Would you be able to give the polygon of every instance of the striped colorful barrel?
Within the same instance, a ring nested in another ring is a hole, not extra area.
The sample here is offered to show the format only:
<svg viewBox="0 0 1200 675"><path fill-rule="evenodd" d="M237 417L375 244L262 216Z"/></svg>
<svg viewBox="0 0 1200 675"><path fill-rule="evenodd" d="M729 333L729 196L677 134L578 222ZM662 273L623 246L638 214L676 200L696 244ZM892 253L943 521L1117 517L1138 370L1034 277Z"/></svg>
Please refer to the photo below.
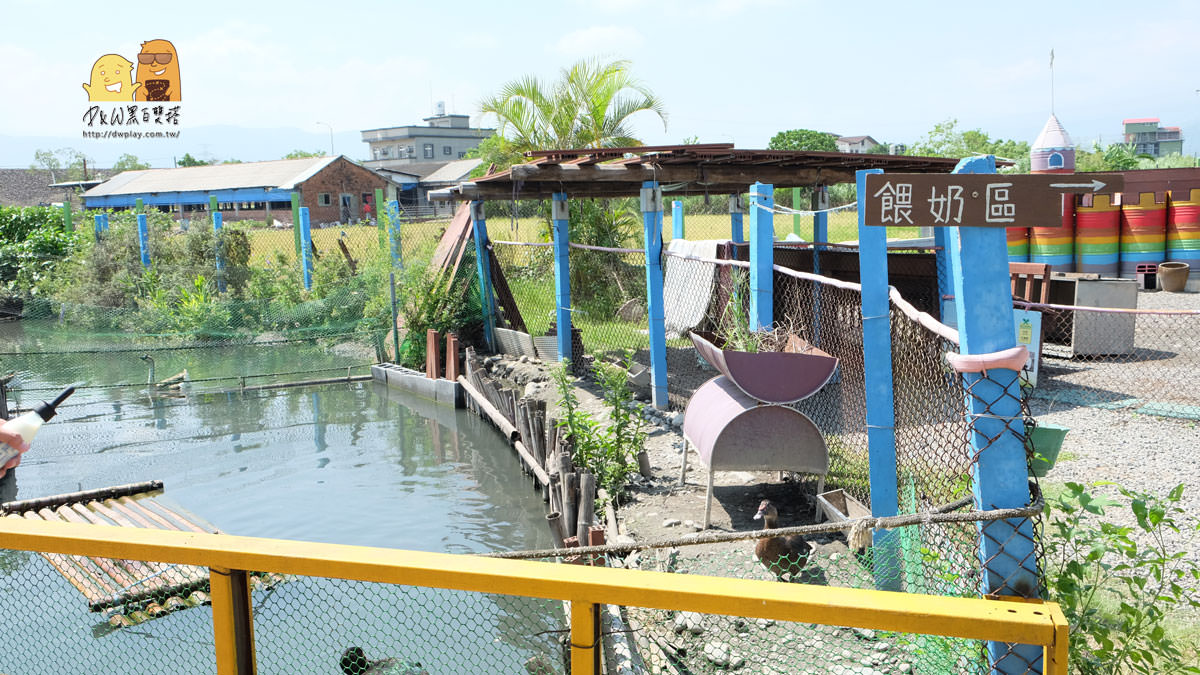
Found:
<svg viewBox="0 0 1200 675"><path fill-rule="evenodd" d="M1063 195L1062 223L1060 227L1031 227L1029 240L1030 254L1030 262L1048 264L1057 272L1072 272L1074 268L1074 200L1071 195Z"/></svg>
<svg viewBox="0 0 1200 675"><path fill-rule="evenodd" d="M1135 201L1134 195L1123 194L1121 209L1120 262L1119 274L1124 278L1136 278L1137 265L1147 263L1160 263L1165 260L1166 246L1166 222L1167 210L1166 199L1158 203L1155 192L1138 193Z"/></svg>
<svg viewBox="0 0 1200 675"><path fill-rule="evenodd" d="M1166 260L1188 263L1190 267L1190 273L1194 275L1200 266L1200 188L1171 190L1167 212L1166 237Z"/></svg>
<svg viewBox="0 0 1200 675"><path fill-rule="evenodd" d="M1120 230L1120 207L1112 203L1113 199L1111 195L1096 195L1092 197L1090 206L1083 206L1084 197L1080 196L1081 204L1076 207L1075 234L1076 271L1083 273L1095 273L1105 277L1116 277L1119 272Z"/></svg>
<svg viewBox="0 0 1200 675"><path fill-rule="evenodd" d="M1007 243L1008 261L1011 263L1024 263L1029 262L1030 251L1029 250L1029 232L1028 228L1020 227L1009 227L1007 230Z"/></svg>

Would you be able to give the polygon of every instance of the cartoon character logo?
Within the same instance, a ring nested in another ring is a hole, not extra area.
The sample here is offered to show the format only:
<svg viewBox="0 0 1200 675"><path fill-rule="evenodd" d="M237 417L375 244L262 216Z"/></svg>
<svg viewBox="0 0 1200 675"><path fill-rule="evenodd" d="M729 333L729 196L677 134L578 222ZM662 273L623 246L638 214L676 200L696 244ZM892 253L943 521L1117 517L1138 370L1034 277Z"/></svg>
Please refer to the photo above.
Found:
<svg viewBox="0 0 1200 675"><path fill-rule="evenodd" d="M172 43L161 39L153 39L144 42L138 55L137 79L143 86L136 92L138 101L180 101L180 76L177 53Z"/></svg>
<svg viewBox="0 0 1200 675"><path fill-rule="evenodd" d="M133 80L133 64L122 56L115 54L107 54L98 58L92 67L90 82L82 84L91 101L133 101L135 93L142 85Z"/></svg>

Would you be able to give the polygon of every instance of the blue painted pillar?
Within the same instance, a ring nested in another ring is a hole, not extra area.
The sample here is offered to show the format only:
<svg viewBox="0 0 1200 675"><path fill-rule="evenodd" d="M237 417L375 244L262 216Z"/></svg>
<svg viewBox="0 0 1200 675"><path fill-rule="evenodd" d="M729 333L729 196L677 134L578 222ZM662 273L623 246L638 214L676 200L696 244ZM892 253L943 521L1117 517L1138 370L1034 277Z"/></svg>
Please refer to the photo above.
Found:
<svg viewBox="0 0 1200 675"><path fill-rule="evenodd" d="M773 185L756 182L750 188L750 287L751 291L749 323L751 330L770 330L773 322L773 268L774 216Z"/></svg>
<svg viewBox="0 0 1200 675"><path fill-rule="evenodd" d="M648 180L641 185L641 204L644 232L644 246L646 258L648 325L651 374L652 402L655 408L664 409L668 408L668 397L665 326L664 277L662 265L662 240L663 218L661 191L657 182ZM740 233L740 223L736 231Z"/></svg>
<svg viewBox="0 0 1200 675"><path fill-rule="evenodd" d="M988 370L986 376L964 373L964 383L969 389L966 400L971 426L971 448L977 458L973 480L976 509L1021 508L1030 503L1018 372L999 368ZM974 228L947 228L961 354L983 354L1016 347L1005 228L978 227ZM1037 598L1039 587L1034 534L1030 519L1012 519L979 523L981 565L984 569L980 593ZM1030 663L1034 672L1041 673L1041 649L1035 646L988 642L994 673L1025 673ZM994 156L963 158L954 173L996 173Z"/></svg>
<svg viewBox="0 0 1200 675"><path fill-rule="evenodd" d="M898 513L898 486L895 436L890 315L886 244L887 232L885 227L866 227L865 222L865 208L858 209L860 274L865 375L865 393L869 464L870 499L872 515L878 517L892 516ZM876 530L873 534L874 568L876 586L881 590L901 590L901 559L898 533L893 530ZM860 197L866 194L866 176L871 173L882 173L882 169L856 171L857 192Z"/></svg>
<svg viewBox="0 0 1200 675"><path fill-rule="evenodd" d="M815 212L813 218L813 242L828 242L828 215L829 201L827 187L822 185L814 185L814 190L812 207ZM813 344L819 347L821 343L820 333L821 323L821 302L822 284L814 284L814 301ZM821 274L820 252L824 246L815 243L812 250L813 258L813 274Z"/></svg>
<svg viewBox="0 0 1200 675"><path fill-rule="evenodd" d="M312 249L309 211L308 207L300 207L299 212L300 218L301 253L302 275L303 285L305 290L311 290L312 284Z"/></svg>
<svg viewBox="0 0 1200 675"><path fill-rule="evenodd" d="M101 214L102 224L102 232L107 232L109 229L109 216L107 212Z"/></svg>
<svg viewBox="0 0 1200 675"><path fill-rule="evenodd" d="M104 230L104 224L102 214L96 214L94 217L94 234L96 242L100 241L102 233Z"/></svg>
<svg viewBox="0 0 1200 675"><path fill-rule="evenodd" d="M686 239L685 232L685 228L683 202L677 200L672 202L672 213L673 231L672 235L673 239Z"/></svg>
<svg viewBox="0 0 1200 675"><path fill-rule="evenodd" d="M731 224L731 241L734 243L745 243L744 229L743 225L744 221L744 215L746 211L746 203L743 195L739 194L729 196L729 205Z"/></svg>
<svg viewBox="0 0 1200 675"><path fill-rule="evenodd" d="M935 258L938 287L938 304L940 311L940 317L943 323L947 323L948 308L946 304L948 298L954 295L953 282L954 275L952 267L954 259L949 255L948 240L949 228L939 227L933 228L934 240L934 246L938 249L935 253Z"/></svg>
<svg viewBox="0 0 1200 675"><path fill-rule="evenodd" d="M563 192L557 192L552 194L552 211L556 300L556 317L559 360L570 361L573 357L571 346L571 308L569 275L569 227L568 220L569 204L567 194Z"/></svg>
<svg viewBox="0 0 1200 675"><path fill-rule="evenodd" d="M223 293L226 291L225 269L225 263L223 255L223 245L221 239L221 233L223 225L223 214L219 211L212 211L213 230L216 235L216 274L217 278L218 292Z"/></svg>
<svg viewBox="0 0 1200 675"><path fill-rule="evenodd" d="M148 237L148 227L147 216L143 213L138 213L137 218L138 238L142 265L147 268L151 266L151 262Z"/></svg>
<svg viewBox="0 0 1200 675"><path fill-rule="evenodd" d="M392 200L387 203L387 226L391 253L394 267L403 267L403 256L399 205L397 200Z"/></svg>
<svg viewBox="0 0 1200 675"><path fill-rule="evenodd" d="M490 350L495 351L494 331L495 321L495 308L492 288L490 267L492 263L489 247L489 241L484 212L484 201L477 200L471 202L471 213L476 252L477 271L479 280L481 308L483 314L484 324L485 340ZM398 202L394 200L389 203L389 221L391 205L395 205L398 212Z"/></svg>

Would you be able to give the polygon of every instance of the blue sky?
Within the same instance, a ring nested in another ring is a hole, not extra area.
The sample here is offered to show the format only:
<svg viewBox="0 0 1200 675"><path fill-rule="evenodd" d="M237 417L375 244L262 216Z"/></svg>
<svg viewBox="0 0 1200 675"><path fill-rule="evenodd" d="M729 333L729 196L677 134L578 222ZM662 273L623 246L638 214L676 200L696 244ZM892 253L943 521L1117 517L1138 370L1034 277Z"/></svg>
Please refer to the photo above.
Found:
<svg viewBox="0 0 1200 675"><path fill-rule="evenodd" d="M740 147L763 147L776 131L801 127L911 144L941 120L956 117L963 128L981 128L993 136L1033 140L1050 112L1049 50L1055 49L1056 113L1078 143L1117 141L1123 117L1159 117L1164 125L1183 127L1188 154L1200 151L1200 4L1184 0L1137 5L1111 2L787 2L783 0L559 0L555 2L293 2L284 4L241 2L170 3L157 14L122 5L5 0L0 52L8 103L0 107L0 166L28 166L33 157L19 137L82 147L100 160L128 151L161 167L184 153L262 160L246 132L200 133L210 126L284 130L296 148L326 149L331 125L340 153L364 159L367 147L357 136L362 129L420 122L438 101L478 123L478 101L506 81L529 73L548 79L576 59L593 56L629 58L636 76L664 99L669 116L667 128L650 115L636 120L634 127L647 144L676 143L694 135L702 142L734 142ZM133 59L142 40L168 38L178 48L183 90L183 134L175 140L78 142L86 95L81 87L95 58L112 51Z"/></svg>

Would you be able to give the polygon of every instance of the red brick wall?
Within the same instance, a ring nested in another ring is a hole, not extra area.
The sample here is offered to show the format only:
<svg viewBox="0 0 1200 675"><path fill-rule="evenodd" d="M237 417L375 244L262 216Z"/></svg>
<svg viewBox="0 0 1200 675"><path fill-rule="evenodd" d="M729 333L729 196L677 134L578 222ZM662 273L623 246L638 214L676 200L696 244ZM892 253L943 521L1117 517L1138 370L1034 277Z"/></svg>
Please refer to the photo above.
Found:
<svg viewBox="0 0 1200 675"><path fill-rule="evenodd" d="M337 159L321 171L298 186L301 193L301 205L309 208L309 218L312 225L327 223L341 222L340 194L351 194L351 222L356 221L363 217L362 204L362 193L370 193L373 201L375 188L385 189L386 182L383 178L366 169L351 162L342 157ZM319 204L320 193L328 193L330 197L330 204L324 207ZM375 213L375 205L372 203L372 217Z"/></svg>

